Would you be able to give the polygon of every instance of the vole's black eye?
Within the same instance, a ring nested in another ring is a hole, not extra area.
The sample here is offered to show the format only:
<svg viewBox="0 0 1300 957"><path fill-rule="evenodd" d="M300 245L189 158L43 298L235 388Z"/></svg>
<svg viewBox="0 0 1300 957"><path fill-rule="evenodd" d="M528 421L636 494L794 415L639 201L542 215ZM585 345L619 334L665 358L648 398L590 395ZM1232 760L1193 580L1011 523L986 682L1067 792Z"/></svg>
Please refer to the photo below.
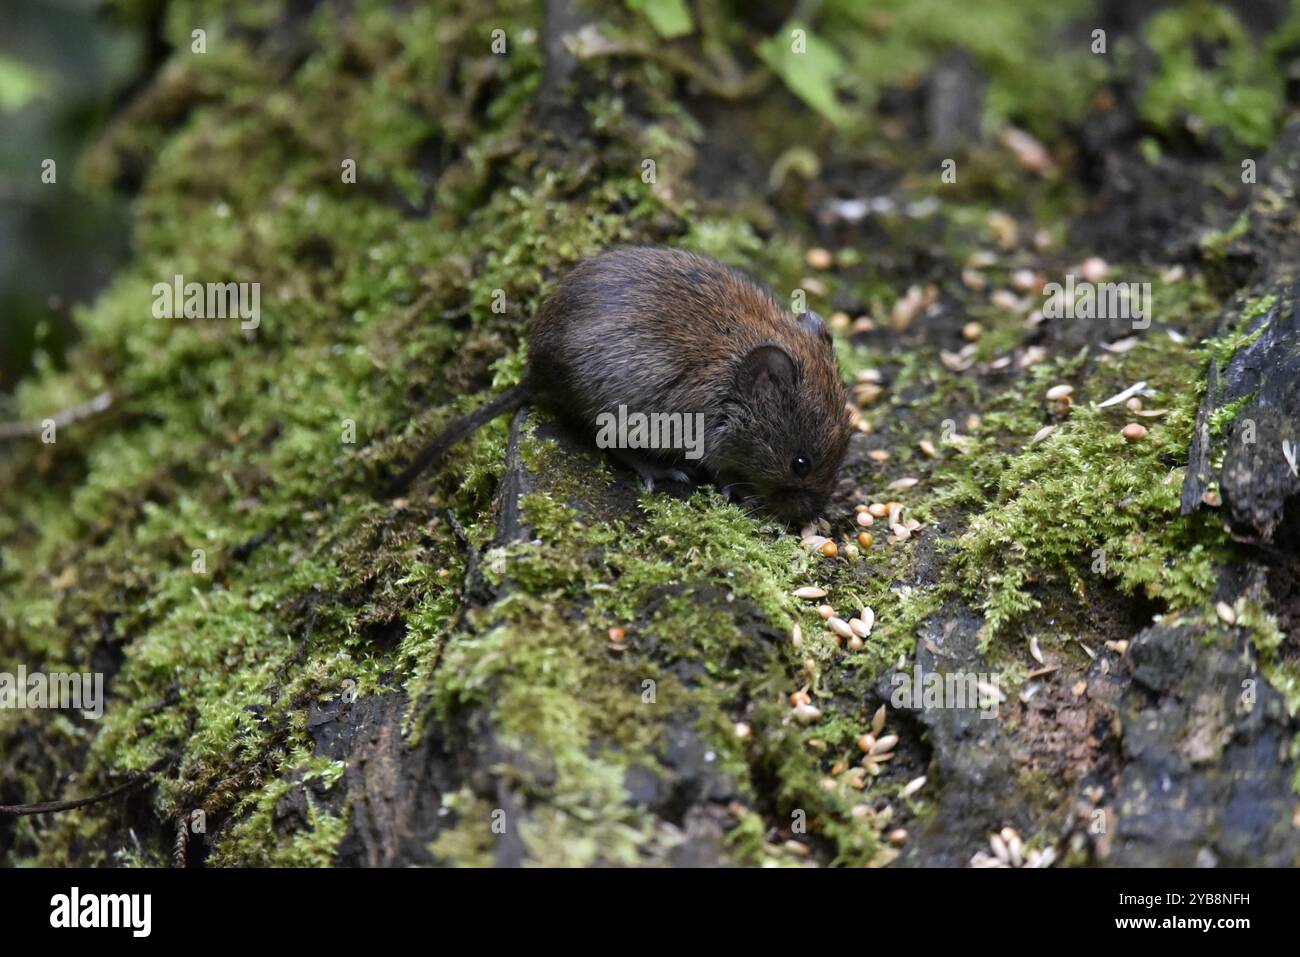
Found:
<svg viewBox="0 0 1300 957"><path fill-rule="evenodd" d="M791 463L791 469L794 474L799 477L803 477L807 475L811 468L811 461L807 456L800 454L795 457Z"/></svg>

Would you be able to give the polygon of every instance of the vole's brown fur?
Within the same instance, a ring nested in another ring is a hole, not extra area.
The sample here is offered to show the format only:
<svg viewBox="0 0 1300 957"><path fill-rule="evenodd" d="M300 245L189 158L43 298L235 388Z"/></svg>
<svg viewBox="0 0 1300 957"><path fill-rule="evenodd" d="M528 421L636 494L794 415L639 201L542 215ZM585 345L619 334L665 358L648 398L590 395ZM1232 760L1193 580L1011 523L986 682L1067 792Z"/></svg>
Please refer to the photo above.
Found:
<svg viewBox="0 0 1300 957"><path fill-rule="evenodd" d="M804 522L820 512L832 489L850 437L845 393L826 324L812 312L794 317L770 293L735 270L701 255L660 247L624 247L604 253L575 266L540 309L533 325L525 383L454 426L435 444L440 452L489 418L536 396L588 435L594 435L600 413L626 412L704 414L704 457L689 462L680 449L616 453L648 478L683 477L682 469L694 470L743 495L758 495L780 518ZM404 475L426 465L433 455L425 454Z"/></svg>

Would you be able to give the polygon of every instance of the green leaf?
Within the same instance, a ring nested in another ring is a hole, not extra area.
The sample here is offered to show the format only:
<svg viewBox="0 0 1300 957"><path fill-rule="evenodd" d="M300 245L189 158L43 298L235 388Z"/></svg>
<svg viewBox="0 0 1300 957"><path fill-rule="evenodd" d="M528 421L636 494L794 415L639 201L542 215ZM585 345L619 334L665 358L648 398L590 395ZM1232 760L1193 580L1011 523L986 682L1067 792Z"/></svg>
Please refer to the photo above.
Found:
<svg viewBox="0 0 1300 957"><path fill-rule="evenodd" d="M774 36L762 42L757 49L758 54L771 69L778 74L792 92L828 120L840 127L846 122L847 116L837 99L835 85L844 68L844 62L837 50L800 23L789 23Z"/></svg>
<svg viewBox="0 0 1300 957"><path fill-rule="evenodd" d="M0 111L17 111L46 93L43 78L36 72L19 62L0 55Z"/></svg>
<svg viewBox="0 0 1300 957"><path fill-rule="evenodd" d="M661 36L669 39L691 33L694 28L692 15L684 0L626 0L627 7L646 16L657 33Z"/></svg>

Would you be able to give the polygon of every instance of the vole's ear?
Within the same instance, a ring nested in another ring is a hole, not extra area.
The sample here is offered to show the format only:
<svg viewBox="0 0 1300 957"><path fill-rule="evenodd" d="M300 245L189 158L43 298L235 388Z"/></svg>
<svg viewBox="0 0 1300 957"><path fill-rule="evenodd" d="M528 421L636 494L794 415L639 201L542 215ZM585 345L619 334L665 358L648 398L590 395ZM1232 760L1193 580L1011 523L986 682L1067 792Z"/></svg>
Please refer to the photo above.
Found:
<svg viewBox="0 0 1300 957"><path fill-rule="evenodd" d="M832 343L832 338L830 330L824 318L816 312L807 311L798 315L797 322L803 330L821 339L828 345Z"/></svg>
<svg viewBox="0 0 1300 957"><path fill-rule="evenodd" d="M777 388L792 388L796 382L797 372L794 362L786 351L777 345L763 345L751 350L742 361L737 373L737 387L744 394L754 395Z"/></svg>

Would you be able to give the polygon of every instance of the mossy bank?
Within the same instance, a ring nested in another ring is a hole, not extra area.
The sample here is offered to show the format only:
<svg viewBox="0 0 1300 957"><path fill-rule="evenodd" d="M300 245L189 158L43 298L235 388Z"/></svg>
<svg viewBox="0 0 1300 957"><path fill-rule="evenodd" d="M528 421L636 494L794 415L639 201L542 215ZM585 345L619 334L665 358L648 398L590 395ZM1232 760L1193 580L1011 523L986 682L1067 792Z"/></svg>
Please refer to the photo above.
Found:
<svg viewBox="0 0 1300 957"><path fill-rule="evenodd" d="M1100 697L1060 734L1037 703L1127 672L1123 648L1156 614L1216 633L1228 603L1234 628L1294 710L1296 653L1275 601L1224 573L1252 562L1207 509L1183 516L1177 503L1209 359L1229 359L1269 294L1267 268L1242 275L1240 252L1281 221L1268 193L1238 190L1239 163L1204 159L1213 149L1271 144L1288 108L1280 73L1289 21L1257 35L1225 13L1208 24L1228 52L1214 64L1185 63L1172 39L1197 28L1191 11L1114 32L1114 58L1089 53L1086 4L1045 13L994 3L990 21L1059 46L1081 69L1021 84L1020 72L1047 70L988 31L958 32L987 91L975 128L956 131L957 181L947 182L933 136L899 104L926 106L959 3L930 2L925 18L893 4L863 20L852 3L831 3L811 29L819 67L802 73L781 52L794 25L721 9L649 19L633 4L576 20L567 42L530 2L444 10L434 5L172 3L161 26L173 53L80 167L86 189L133 179L132 263L76 318L81 339L63 363L46 360L17 390L14 413L32 421L110 390L105 414L0 450L0 663L36 670L104 672L109 696L102 721L67 712L0 711L0 804L92 795L160 762L163 769L128 795L63 814L0 819L0 853L10 864L326 865L373 852L386 864L967 863L988 832L1014 822L1030 846L1084 864L1110 853L1078 808L1108 810L1124 776L1113 751L1080 745L1115 713ZM559 275L583 257L617 242L670 243L722 257L835 320L845 374L876 386L828 518L833 539L856 543L855 504L895 499L922 527L831 558L712 490L650 494L538 413L487 426L400 501L375 497L382 479L448 421L520 376L531 314ZM1000 719L984 725L1002 802L951 804L966 768L942 721L887 706L894 757L864 774L859 740L917 657L946 647L967 669L1002 675ZM1100 254L1114 277L1153 284L1152 323L1127 335L1035 318L1042 282ZM1164 229L1145 249L1110 253L1101 241L1138 217L1083 174L1103 157L1143 177L1179 176L1219 197L1210 209L1170 197ZM261 322L153 318L152 287L174 278L261 283ZM871 607L877 624L860 652L847 651L794 589L818 584L841 612ZM1251 95L1187 127L1186 73L1210 91L1242 88ZM1099 402L1142 380L1149 416L1141 443L1120 437L1131 413ZM437 800L385 818L375 792L399 780ZM836 201L875 195L872 215L835 218ZM1108 114L1142 126L1142 138L1096 134ZM1052 163L1036 163L1006 128L1030 129ZM1042 122L1041 98L1059 88L1063 122ZM1075 387L1070 408L1043 399L1061 383ZM1147 43L1166 55L1154 65L1132 54Z"/></svg>

